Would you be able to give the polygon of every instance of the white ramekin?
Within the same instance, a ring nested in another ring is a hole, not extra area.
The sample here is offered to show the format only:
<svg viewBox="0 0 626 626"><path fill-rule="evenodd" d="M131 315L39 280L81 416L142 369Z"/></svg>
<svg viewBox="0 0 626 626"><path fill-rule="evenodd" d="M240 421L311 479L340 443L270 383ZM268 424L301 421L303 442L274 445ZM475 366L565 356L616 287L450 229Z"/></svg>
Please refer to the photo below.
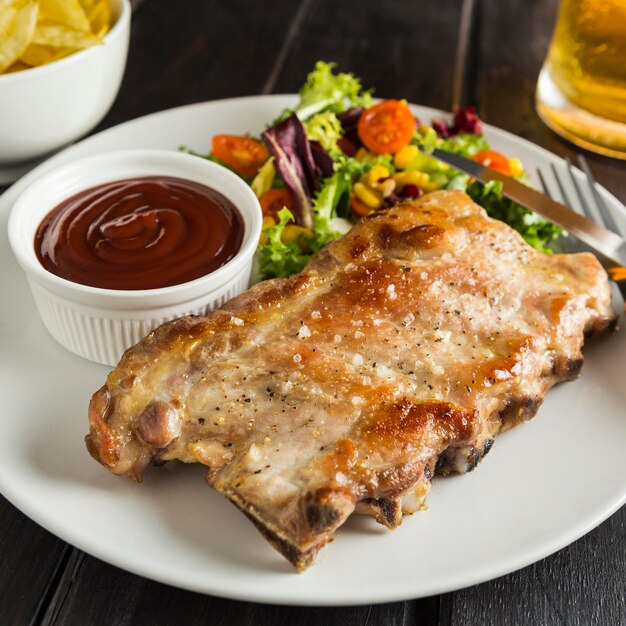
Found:
<svg viewBox="0 0 626 626"><path fill-rule="evenodd" d="M78 160L46 173L29 186L16 201L10 213L8 228L9 242L17 259L25 272L43 323L52 336L65 347L79 356L107 365L116 365L125 350L161 323L185 315L203 315L247 289L255 251L261 231L262 213L256 196L245 182L226 168L201 158L178 152L157 150L134 150L107 153ZM48 272L37 259L34 243L36 231L43 218L63 200L83 190L105 182L135 177L160 175L177 177L201 183L217 190L230 199L240 211L245 226L242 244L238 253L223 266L205 276L186 283L163 288L135 291L101 289L71 282Z"/></svg>

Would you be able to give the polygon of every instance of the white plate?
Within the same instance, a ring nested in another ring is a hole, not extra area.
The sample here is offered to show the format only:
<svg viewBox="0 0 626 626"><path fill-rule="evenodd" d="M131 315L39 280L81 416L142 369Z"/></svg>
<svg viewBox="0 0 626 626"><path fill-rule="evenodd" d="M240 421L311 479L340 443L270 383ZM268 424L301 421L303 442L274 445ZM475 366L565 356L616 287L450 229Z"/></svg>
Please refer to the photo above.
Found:
<svg viewBox="0 0 626 626"><path fill-rule="evenodd" d="M87 430L87 407L90 396L104 381L108 369L77 358L51 340L39 320L24 277L10 253L6 236L7 213L20 190L49 167L84 155L121 148L176 148L182 144L206 151L215 132L258 132L294 97L274 96L217 101L166 111L123 124L73 146L30 173L0 198L0 291L3 305L0 320L0 423L4 445L0 458L0 491L23 512L55 534L92 555L140 575L190 590L244 600L307 605L334 605L394 601L445 592L491 579L532 563L574 541L616 511L626 498L624 459L626 451L626 387L623 383L626 332L594 342L587 350L582 378L552 390L535 420L497 438L488 459L471 474L435 480L427 511L407 518L393 533L360 516L349 520L331 545L323 549L315 566L300 576L265 542L249 522L231 504L205 486L201 466L152 469L141 486L111 475L90 458L82 441ZM486 129L493 147L535 166L561 162L556 156L500 130ZM442 113L416 106L416 112L423 120ZM619 202L607 193L607 201L619 212Z"/></svg>
<svg viewBox="0 0 626 626"><path fill-rule="evenodd" d="M44 159L39 159L34 161L19 164L12 166L0 165L0 185L2 186L11 184L23 176L28 172L41 163Z"/></svg>

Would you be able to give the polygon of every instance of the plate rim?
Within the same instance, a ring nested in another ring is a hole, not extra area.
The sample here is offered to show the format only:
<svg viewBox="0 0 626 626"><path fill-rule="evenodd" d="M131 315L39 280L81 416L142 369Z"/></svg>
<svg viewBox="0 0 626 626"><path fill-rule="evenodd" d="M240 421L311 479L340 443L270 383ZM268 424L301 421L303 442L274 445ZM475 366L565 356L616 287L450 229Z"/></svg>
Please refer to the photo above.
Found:
<svg viewBox="0 0 626 626"><path fill-rule="evenodd" d="M478 575L470 580L464 579L432 586L417 594L408 594L404 588L395 593L368 590L359 598L322 600L263 592L257 595L252 588L240 593L231 589L214 587L209 589L203 584L194 585L192 580L183 584L177 577L168 577L165 569L157 578L130 560L125 562L111 558L104 546L66 538L66 530L45 519L43 515L4 480L0 473L0 492L20 510L43 527L63 540L96 557L132 573L176 587L232 599L264 603L318 606L344 606L398 601L438 594L474 585L518 570L552 554L575 541L596 527L619 509L626 501L626 487L620 497L607 506L599 515L592 516L584 523L580 524L558 539L553 541L549 547L535 548L512 563L508 561L486 575ZM169 115L183 114L190 109L201 109L215 105L227 105L232 102L276 101L282 103L294 100L296 94L272 94L219 99L179 106L138 117L103 130L80 141L49 158L11 186L0 197L0 217L10 209L6 206L20 190L50 168L68 160L77 149L92 142L96 144L109 133L114 133L137 122ZM530 149L539 151L545 159L562 161L561 157L536 144L505 130L485 124L485 133L499 135L511 143L523 142ZM420 105L410 105L415 109L419 110L430 116L450 116L448 112ZM618 206L626 212L620 200L600 185L601 192L612 200L612 205Z"/></svg>

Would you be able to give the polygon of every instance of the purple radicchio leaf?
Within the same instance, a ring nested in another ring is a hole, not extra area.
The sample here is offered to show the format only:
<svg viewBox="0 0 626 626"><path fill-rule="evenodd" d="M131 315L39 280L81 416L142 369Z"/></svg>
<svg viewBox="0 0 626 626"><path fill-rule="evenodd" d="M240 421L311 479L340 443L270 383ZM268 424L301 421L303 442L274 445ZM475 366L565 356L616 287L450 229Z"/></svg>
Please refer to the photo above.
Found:
<svg viewBox="0 0 626 626"><path fill-rule="evenodd" d="M333 160L327 152L326 152L318 141L309 140L309 141L316 169L316 174L323 179L333 175L334 171Z"/></svg>
<svg viewBox="0 0 626 626"><path fill-rule="evenodd" d="M343 137L350 141L354 146L356 148L362 147L362 143L358 135L358 122L365 108L361 106L356 106L336 115L342 125Z"/></svg>
<svg viewBox="0 0 626 626"><path fill-rule="evenodd" d="M313 227L312 210L312 199L315 192L319 190L319 184L316 175L316 165L309 140L307 139L303 125L294 113L289 118L264 132L261 136L274 158L274 165L290 193L294 202L293 213L297 224L309 229Z"/></svg>

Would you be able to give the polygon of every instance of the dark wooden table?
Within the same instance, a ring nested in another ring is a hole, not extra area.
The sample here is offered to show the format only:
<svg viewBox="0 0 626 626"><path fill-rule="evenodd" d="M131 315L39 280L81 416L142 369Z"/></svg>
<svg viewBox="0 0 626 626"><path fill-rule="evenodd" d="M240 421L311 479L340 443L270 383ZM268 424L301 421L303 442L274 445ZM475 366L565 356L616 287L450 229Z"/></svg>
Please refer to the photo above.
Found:
<svg viewBox="0 0 626 626"><path fill-rule="evenodd" d="M565 157L576 151L541 124L533 108L534 84L548 44L558 0L441 0L437 2L392 0L313 0L257 2L250 0L135 0L130 55L120 96L98 130L158 110L194 102L227 97L295 91L317 59L335 60L342 70L356 73L381 96L402 97L414 102L450 110L455 103L476 104L485 121L518 134ZM573 545L529 567L484 584L439 596L392 604L337 608L296 608L236 602L179 590L125 572L83 553L43 530L0 497L0 625L45 624L109 625L164 624L364 624L373 625L412 624L435 625L538 624L626 625L626 508ZM588 155L597 180L626 202L626 163Z"/></svg>

